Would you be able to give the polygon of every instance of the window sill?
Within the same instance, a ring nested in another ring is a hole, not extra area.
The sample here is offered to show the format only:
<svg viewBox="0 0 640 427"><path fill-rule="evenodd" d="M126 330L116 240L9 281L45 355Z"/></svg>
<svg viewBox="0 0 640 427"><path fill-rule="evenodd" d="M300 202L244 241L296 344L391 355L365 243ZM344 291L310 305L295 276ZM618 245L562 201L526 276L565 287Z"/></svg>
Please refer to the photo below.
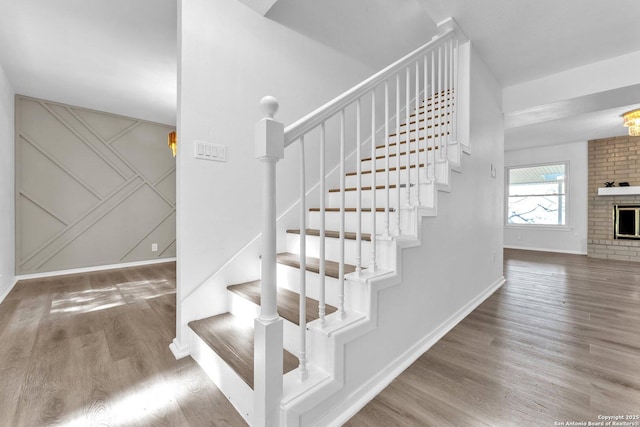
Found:
<svg viewBox="0 0 640 427"><path fill-rule="evenodd" d="M572 231L572 227L568 225L547 225L525 224L505 224L505 228L508 229L533 230L540 231L558 231L565 232Z"/></svg>

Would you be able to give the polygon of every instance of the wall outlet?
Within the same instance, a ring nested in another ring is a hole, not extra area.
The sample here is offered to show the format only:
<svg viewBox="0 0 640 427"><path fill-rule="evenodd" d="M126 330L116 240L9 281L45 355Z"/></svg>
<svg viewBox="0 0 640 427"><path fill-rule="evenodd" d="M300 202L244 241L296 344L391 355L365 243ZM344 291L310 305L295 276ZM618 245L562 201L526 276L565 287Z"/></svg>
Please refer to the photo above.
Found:
<svg viewBox="0 0 640 427"><path fill-rule="evenodd" d="M158 244L156 243L152 243L151 248L152 252L157 252L158 250Z"/></svg>

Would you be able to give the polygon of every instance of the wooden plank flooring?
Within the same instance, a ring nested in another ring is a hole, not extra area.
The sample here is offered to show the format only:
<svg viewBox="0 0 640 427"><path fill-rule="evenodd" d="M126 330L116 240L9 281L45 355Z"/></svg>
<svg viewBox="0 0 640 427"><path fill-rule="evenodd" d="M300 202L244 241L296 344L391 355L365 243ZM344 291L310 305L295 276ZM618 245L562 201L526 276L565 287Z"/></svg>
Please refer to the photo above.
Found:
<svg viewBox="0 0 640 427"><path fill-rule="evenodd" d="M246 425L226 398L189 356L177 362L167 347L175 335L175 262L148 266L24 281L20 281L0 306L0 427L81 426L158 426L185 427Z"/></svg>
<svg viewBox="0 0 640 427"><path fill-rule="evenodd" d="M505 250L505 270L506 284L421 357L346 424L350 427L375 426L555 426L554 422L597 422L599 415L640 415L640 263L598 260L581 256L510 250Z"/></svg>
<svg viewBox="0 0 640 427"><path fill-rule="evenodd" d="M640 264L591 259L581 256L506 250L505 259L506 284L433 347L345 425L350 426L553 426L555 421L597 421L597 416L619 414L640 415ZM190 357L176 362L166 346L175 336L175 264L160 265L19 282L0 307L0 427L76 426L243 426L245 422Z"/></svg>

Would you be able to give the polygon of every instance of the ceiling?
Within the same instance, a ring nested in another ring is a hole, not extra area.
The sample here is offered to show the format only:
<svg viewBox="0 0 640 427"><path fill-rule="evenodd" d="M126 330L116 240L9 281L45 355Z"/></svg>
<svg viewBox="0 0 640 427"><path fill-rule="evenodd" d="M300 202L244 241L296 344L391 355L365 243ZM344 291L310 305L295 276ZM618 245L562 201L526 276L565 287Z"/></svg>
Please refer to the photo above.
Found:
<svg viewBox="0 0 640 427"><path fill-rule="evenodd" d="M501 84L505 87L605 59L640 50L640 2L636 0L603 1L599 0L361 0L326 0L322 2L307 0L279 0L267 14L268 18L370 65L379 68L428 40L435 31L435 22L453 15ZM57 0L0 0L0 62L17 93L170 124L175 123L177 82L176 0ZM577 141L625 133L618 115L628 106L640 103L621 92L601 98L575 101L569 105L545 105L525 111L510 112L506 119L506 148Z"/></svg>
<svg viewBox="0 0 640 427"><path fill-rule="evenodd" d="M129 116L167 124L175 124L177 87L176 81L177 45L176 0L56 0L0 0L0 62L16 93Z"/></svg>
<svg viewBox="0 0 640 427"><path fill-rule="evenodd" d="M433 35L437 34L437 29L419 0L325 0L321 1L303 0L278 0L266 15L270 19L358 60L377 70L381 69L430 40Z"/></svg>

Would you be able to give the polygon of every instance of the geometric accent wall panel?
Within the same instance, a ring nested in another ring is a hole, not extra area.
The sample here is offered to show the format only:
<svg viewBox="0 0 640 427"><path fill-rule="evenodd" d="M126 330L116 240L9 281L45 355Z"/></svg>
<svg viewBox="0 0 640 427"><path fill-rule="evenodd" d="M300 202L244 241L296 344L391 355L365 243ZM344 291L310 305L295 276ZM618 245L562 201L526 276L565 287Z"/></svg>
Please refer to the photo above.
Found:
<svg viewBox="0 0 640 427"><path fill-rule="evenodd" d="M34 273L171 257L175 256L175 160L166 144L167 135L174 127L23 96L16 96L16 270L18 274ZM152 251L151 244L157 244L158 251Z"/></svg>

